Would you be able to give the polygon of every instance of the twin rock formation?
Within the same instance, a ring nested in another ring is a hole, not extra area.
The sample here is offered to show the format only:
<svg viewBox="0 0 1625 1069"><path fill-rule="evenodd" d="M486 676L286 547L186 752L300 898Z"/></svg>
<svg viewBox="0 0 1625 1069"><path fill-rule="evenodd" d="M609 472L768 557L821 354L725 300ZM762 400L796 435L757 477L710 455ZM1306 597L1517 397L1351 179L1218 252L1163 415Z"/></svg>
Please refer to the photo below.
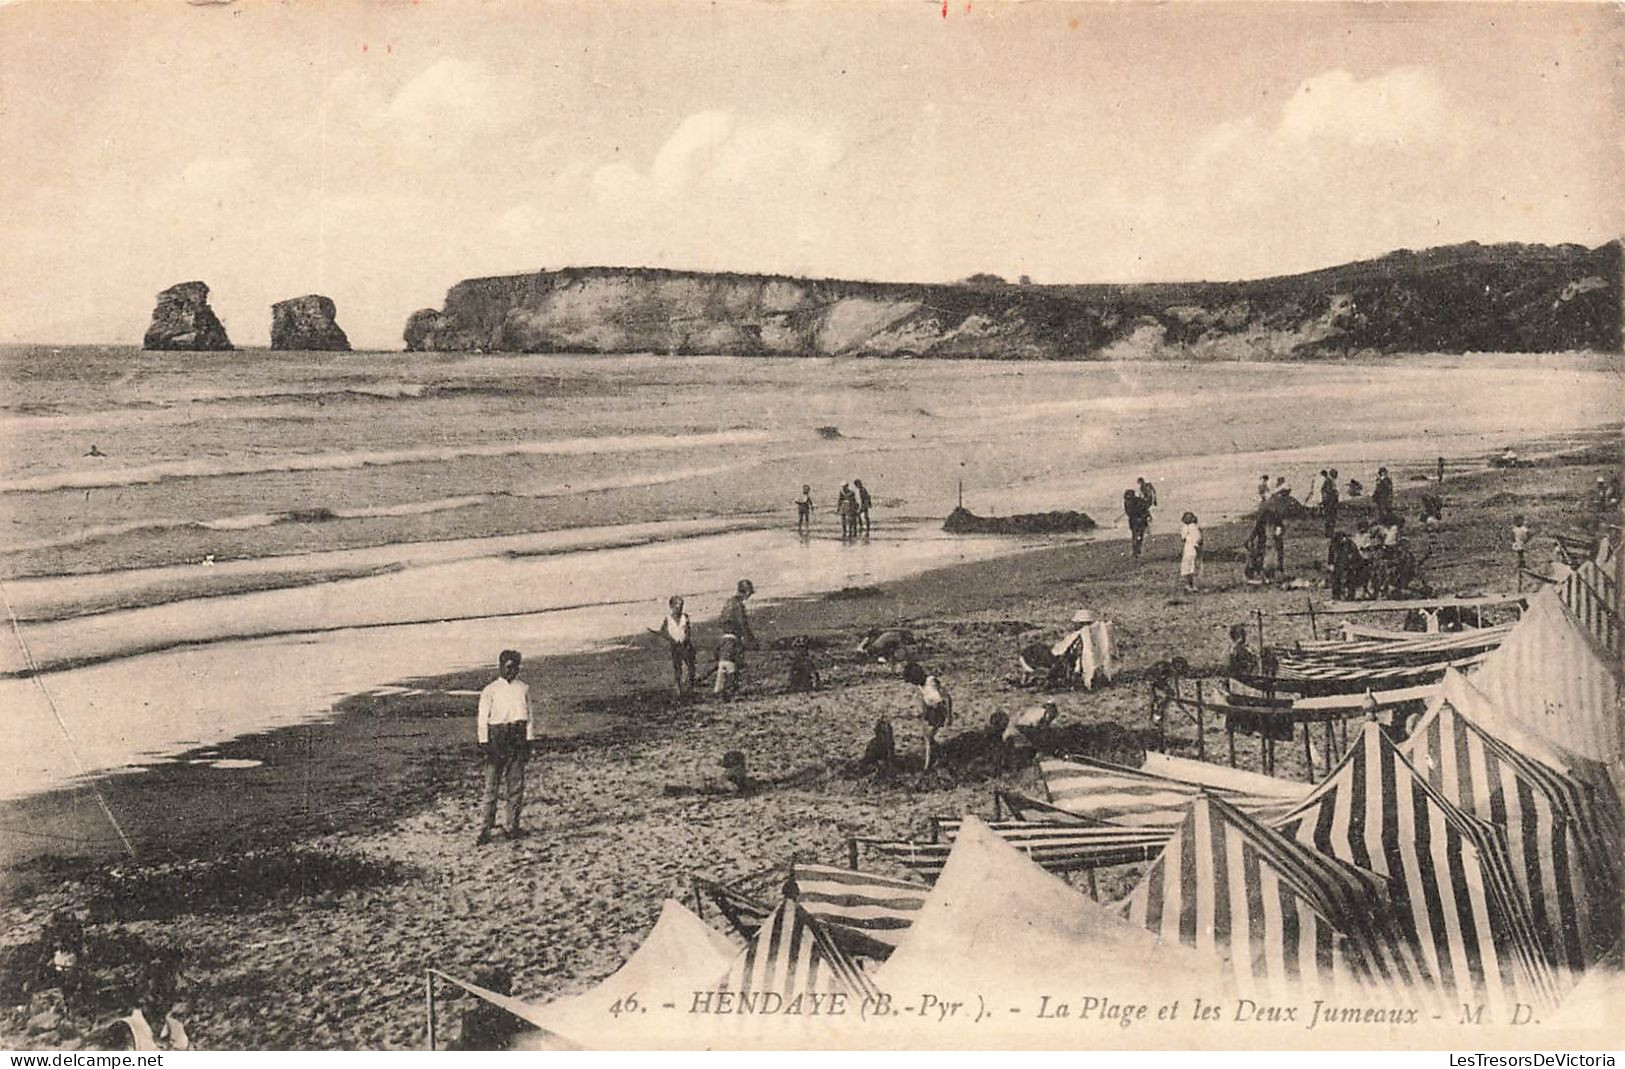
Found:
<svg viewBox="0 0 1625 1069"><path fill-rule="evenodd" d="M143 349L165 351L229 351L234 349L223 325L208 304L209 287L200 280L176 284L158 294L156 307L143 341ZM279 302L272 306L271 349L276 350L312 350L347 351L351 348L347 337L336 321L336 309L332 299L319 295L308 295Z"/></svg>

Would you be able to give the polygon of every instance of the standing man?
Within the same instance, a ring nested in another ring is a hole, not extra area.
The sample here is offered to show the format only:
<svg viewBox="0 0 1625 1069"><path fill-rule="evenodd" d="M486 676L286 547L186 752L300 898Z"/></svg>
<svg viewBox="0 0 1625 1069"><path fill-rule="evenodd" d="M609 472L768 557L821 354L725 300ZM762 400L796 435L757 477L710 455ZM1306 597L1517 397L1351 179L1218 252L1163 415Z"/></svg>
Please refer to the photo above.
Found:
<svg viewBox="0 0 1625 1069"><path fill-rule="evenodd" d="M684 598L674 594L668 601L669 613L658 629L650 629L652 633L662 636L668 643L677 694L680 698L685 697L695 680L695 649L692 641L690 619L684 610Z"/></svg>
<svg viewBox="0 0 1625 1069"><path fill-rule="evenodd" d="M494 825L499 789L505 788L507 807L507 836L512 841L526 835L520 825L530 744L534 737L534 725L527 684L518 678L522 654L510 649L499 654L499 676L481 691L477 720L477 737L486 766L481 825L475 845L487 844Z"/></svg>
<svg viewBox="0 0 1625 1069"><path fill-rule="evenodd" d="M1372 500L1379 520L1385 520L1391 513L1393 505L1394 487L1386 467L1379 467L1376 483L1372 495Z"/></svg>
<svg viewBox="0 0 1625 1069"><path fill-rule="evenodd" d="M1336 532L1336 528L1340 501L1337 484L1338 474L1336 469L1328 469L1326 480L1322 484L1320 502L1325 523L1326 538L1331 539Z"/></svg>
<svg viewBox="0 0 1625 1069"><path fill-rule="evenodd" d="M1143 544L1149 522L1149 512L1142 497L1132 490L1125 490L1123 496L1123 507L1131 536L1131 559L1140 560Z"/></svg>
<svg viewBox="0 0 1625 1069"><path fill-rule="evenodd" d="M857 528L861 524L862 533L866 535L870 533L870 510L872 502L871 496L861 479L854 479L853 484L857 497L857 513L854 523L854 534L858 533Z"/></svg>
<svg viewBox="0 0 1625 1069"><path fill-rule="evenodd" d="M1158 503L1157 492L1153 484L1142 477L1137 479L1137 489L1144 506L1144 525L1147 533L1153 518L1153 511Z"/></svg>

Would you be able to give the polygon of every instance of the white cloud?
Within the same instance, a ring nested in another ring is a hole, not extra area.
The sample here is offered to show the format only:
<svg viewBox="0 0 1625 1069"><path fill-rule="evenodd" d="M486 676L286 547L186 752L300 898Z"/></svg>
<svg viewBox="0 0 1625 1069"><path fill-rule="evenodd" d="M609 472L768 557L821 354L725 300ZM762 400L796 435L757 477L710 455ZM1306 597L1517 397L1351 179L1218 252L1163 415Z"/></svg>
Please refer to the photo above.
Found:
<svg viewBox="0 0 1625 1069"><path fill-rule="evenodd" d="M466 131L476 131L502 125L515 115L516 98L505 92L499 80L477 62L445 57L433 64L397 91L383 110L381 117L384 123L415 137L459 136Z"/></svg>
<svg viewBox="0 0 1625 1069"><path fill-rule="evenodd" d="M670 192L678 192L709 166L713 155L728 139L734 128L733 116L726 111L702 111L690 116L681 123L655 156L648 175L659 189Z"/></svg>
<svg viewBox="0 0 1625 1069"><path fill-rule="evenodd" d="M1329 71L1302 82L1284 106L1275 134L1284 139L1300 143L1315 138L1328 138L1358 145L1397 144L1434 137L1449 128L1450 115L1444 88L1433 72L1415 66L1389 70L1363 81L1344 70Z"/></svg>

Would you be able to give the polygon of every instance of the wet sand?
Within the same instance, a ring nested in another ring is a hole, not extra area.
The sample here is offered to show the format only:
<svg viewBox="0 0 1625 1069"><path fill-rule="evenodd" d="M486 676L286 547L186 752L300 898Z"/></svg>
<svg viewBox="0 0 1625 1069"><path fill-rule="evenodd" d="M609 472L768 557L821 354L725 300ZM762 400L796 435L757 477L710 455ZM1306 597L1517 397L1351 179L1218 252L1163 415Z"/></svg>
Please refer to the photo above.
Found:
<svg viewBox="0 0 1625 1069"><path fill-rule="evenodd" d="M1239 526L1209 529L1203 592L1192 597L1178 590L1176 520L1162 509L1144 560L1134 566L1122 541L1078 543L935 571L867 590L766 606L752 615L765 646L796 633L814 638L825 687L814 695L782 695L787 654L768 648L749 657L744 693L732 702L671 700L667 659L652 636L634 648L530 661L524 674L543 703L549 738L531 765L528 840L473 846L479 788L470 693L491 678L488 670L401 684L409 690L348 698L334 721L280 730L191 754L193 760L263 761L250 769L180 762L102 781L102 791L138 850L138 865L118 861L123 850L88 790L58 791L0 806L3 946L25 943L54 908L84 907L114 868L161 875L185 861L296 847L389 867L387 880L294 888L272 902L193 904L171 916L96 920L93 930L185 948L189 1028L204 1047L411 1047L423 1043L421 969L431 964L460 975L486 964L509 968L519 994L539 1001L585 987L620 964L653 920L662 897L686 897L692 874L731 880L792 859L843 859L848 835L915 835L934 814L990 813L993 788L1039 789L1033 770L999 774L918 771L920 738L908 690L887 666L860 663L851 650L866 628L902 622L919 637L918 659L945 676L960 715L949 735L1035 700L1015 683L1015 649L1023 632L1061 633L1074 610L1087 605L1115 622L1122 673L1111 687L1055 694L1066 748L1135 764L1152 737L1143 670L1174 654L1215 670L1226 652L1225 627L1263 610L1271 642L1309 636L1305 621L1269 615L1302 608L1311 591L1248 587L1241 579ZM1524 511L1540 542L1586 521L1583 493L1596 474L1618 469L1595 447L1577 451L1569 462L1454 479L1425 570L1437 590L1461 593L1510 589L1509 516ZM743 798L665 797L664 788L710 775L725 749L745 750L757 776L807 772L792 785ZM892 716L908 766L890 782L850 772L878 715ZM1289 528L1288 570L1312 578L1325 547L1315 519ZM0 1044L22 1046L72 1045L26 1037L23 1012L0 1013ZM1101 880L1103 896L1128 890L1136 874L1128 867ZM1284 747L1277 773L1299 776L1301 756ZM1170 738L1171 752L1195 756L1189 727ZM1417 492L1408 472L1395 472L1401 500ZM1344 501L1349 527L1370 505ZM703 671L714 629L699 633ZM1214 730L1207 753L1217 758L1224 736ZM1243 764L1256 768L1253 745L1242 743Z"/></svg>

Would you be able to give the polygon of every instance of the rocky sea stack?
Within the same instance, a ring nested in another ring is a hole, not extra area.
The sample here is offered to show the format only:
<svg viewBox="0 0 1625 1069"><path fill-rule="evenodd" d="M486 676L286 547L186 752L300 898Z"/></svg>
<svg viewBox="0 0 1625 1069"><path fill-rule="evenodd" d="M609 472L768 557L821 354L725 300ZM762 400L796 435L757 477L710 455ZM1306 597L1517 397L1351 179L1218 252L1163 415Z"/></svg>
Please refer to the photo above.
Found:
<svg viewBox="0 0 1625 1069"><path fill-rule="evenodd" d="M433 338L441 323L442 314L438 309L424 308L413 312L409 318L403 332L403 338L407 351L422 351L436 348Z"/></svg>
<svg viewBox="0 0 1625 1069"><path fill-rule="evenodd" d="M143 341L143 349L163 351L228 351L234 349L223 325L208 305L209 288L203 281L187 281L170 287L157 295L157 303Z"/></svg>
<svg viewBox="0 0 1625 1069"><path fill-rule="evenodd" d="M336 305L326 296L312 294L278 302L272 306L271 345L272 350L306 350L349 351L351 347L346 334L336 323Z"/></svg>

